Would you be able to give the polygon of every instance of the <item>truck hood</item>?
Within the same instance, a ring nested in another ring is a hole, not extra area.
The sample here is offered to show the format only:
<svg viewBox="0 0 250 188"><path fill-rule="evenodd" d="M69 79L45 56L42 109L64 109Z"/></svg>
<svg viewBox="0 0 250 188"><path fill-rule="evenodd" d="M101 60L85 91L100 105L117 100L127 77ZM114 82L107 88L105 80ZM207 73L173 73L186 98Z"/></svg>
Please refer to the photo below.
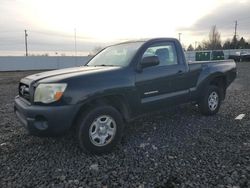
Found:
<svg viewBox="0 0 250 188"><path fill-rule="evenodd" d="M40 80L54 77L59 76L64 76L64 75L68 77L72 75L79 74L86 74L92 72L106 71L118 68L119 67L109 67L101 66L95 67L81 66L83 67L78 67L62 69L59 70L49 71L39 73L28 76L22 79L21 78L21 82L26 84L29 85L32 81L32 83L36 82Z"/></svg>

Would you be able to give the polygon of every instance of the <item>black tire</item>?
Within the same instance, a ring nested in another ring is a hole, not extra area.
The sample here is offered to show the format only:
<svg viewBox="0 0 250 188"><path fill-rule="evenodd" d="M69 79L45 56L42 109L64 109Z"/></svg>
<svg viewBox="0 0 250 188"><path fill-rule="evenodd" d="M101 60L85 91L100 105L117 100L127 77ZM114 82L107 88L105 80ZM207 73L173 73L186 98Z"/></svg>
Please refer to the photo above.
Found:
<svg viewBox="0 0 250 188"><path fill-rule="evenodd" d="M210 115L215 115L219 110L221 103L222 96L221 91L218 87L213 85L209 85L206 90L203 94L204 95L200 98L199 105L199 109L202 114L205 115L209 116ZM217 94L218 98L218 102L216 107L216 105L209 105L209 96L214 94ZM212 108L213 107L215 108Z"/></svg>
<svg viewBox="0 0 250 188"><path fill-rule="evenodd" d="M93 108L84 113L80 114L76 131L77 138L80 146L83 150L91 153L98 154L107 153L111 151L120 141L121 140L124 127L124 122L120 113L114 107L110 106L97 106ZM116 130L113 137L110 141L110 142L103 146L97 146L93 143L97 142L90 138L90 128L93 123L98 117L103 117L101 116L106 116L111 117L114 121L116 126Z"/></svg>

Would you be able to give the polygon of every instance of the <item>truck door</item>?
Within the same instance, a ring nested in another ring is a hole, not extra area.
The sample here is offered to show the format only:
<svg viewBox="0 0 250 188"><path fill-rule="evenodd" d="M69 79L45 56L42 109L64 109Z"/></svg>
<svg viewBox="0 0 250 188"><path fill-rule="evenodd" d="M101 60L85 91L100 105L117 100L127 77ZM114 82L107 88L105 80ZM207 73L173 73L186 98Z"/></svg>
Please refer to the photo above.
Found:
<svg viewBox="0 0 250 188"><path fill-rule="evenodd" d="M158 42L148 47L143 54L141 58L148 56L152 56L157 55L160 61L159 65L151 67L145 68L140 72L136 73L136 80L135 85L140 97L142 110L145 112L154 108L158 109L160 106L164 106L174 104L185 102L188 98L189 94L189 87L187 83L187 74L188 72L187 67L179 62L177 56L175 46L173 42Z"/></svg>

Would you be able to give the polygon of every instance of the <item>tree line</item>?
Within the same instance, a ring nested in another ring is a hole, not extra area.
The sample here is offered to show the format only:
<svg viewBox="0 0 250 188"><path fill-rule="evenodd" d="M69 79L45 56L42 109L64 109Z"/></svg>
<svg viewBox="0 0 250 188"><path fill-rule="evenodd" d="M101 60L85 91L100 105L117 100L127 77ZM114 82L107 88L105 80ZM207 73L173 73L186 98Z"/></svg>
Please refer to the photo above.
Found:
<svg viewBox="0 0 250 188"><path fill-rule="evenodd" d="M205 40L195 48L190 44L187 49L187 51L191 51L198 50L196 51L205 50L213 50L232 49L250 49L250 40L247 41L244 37L242 37L238 40L239 39L235 36L234 35L232 39L228 39L224 42L221 41L221 37L220 33L217 28L215 24L211 29L207 40Z"/></svg>

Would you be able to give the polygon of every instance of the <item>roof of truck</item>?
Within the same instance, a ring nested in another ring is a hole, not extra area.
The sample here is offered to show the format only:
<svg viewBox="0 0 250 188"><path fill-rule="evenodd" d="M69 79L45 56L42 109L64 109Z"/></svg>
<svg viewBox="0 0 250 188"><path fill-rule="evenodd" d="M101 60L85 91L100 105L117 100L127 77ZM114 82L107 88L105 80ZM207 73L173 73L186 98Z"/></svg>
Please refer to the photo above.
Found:
<svg viewBox="0 0 250 188"><path fill-rule="evenodd" d="M130 40L119 43L118 44L130 43L137 42L145 42L152 41L167 40L178 40L175 38L139 38L141 39Z"/></svg>

